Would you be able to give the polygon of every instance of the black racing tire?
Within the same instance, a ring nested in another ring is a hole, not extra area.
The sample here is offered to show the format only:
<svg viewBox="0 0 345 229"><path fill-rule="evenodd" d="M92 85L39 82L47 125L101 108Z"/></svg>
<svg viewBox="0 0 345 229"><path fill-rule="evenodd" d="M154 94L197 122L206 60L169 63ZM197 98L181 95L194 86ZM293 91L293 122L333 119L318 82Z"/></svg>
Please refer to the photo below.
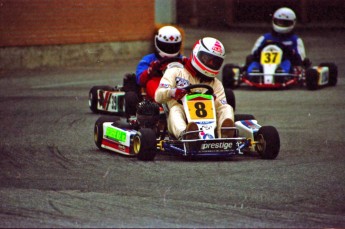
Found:
<svg viewBox="0 0 345 229"><path fill-rule="evenodd" d="M318 66L324 67L324 66L329 68L329 80L328 85L331 86L335 86L337 83L338 73L338 69L336 65L337 64L331 63L322 63Z"/></svg>
<svg viewBox="0 0 345 229"><path fill-rule="evenodd" d="M256 138L257 143L256 144L256 149L262 159L270 159L270 160L274 159L278 156L280 148L280 139L279 134L275 127L271 126L262 126L257 133Z"/></svg>
<svg viewBox="0 0 345 229"><path fill-rule="evenodd" d="M235 123L236 121L251 120L256 120L254 116L255 115L247 114L235 114Z"/></svg>
<svg viewBox="0 0 345 229"><path fill-rule="evenodd" d="M319 74L316 69L310 68L306 70L306 86L308 90L314 90L318 89L318 84Z"/></svg>
<svg viewBox="0 0 345 229"><path fill-rule="evenodd" d="M236 107L236 102L235 95L232 89L228 88L224 88L225 93L226 97L227 103L232 106L233 110L235 111Z"/></svg>
<svg viewBox="0 0 345 229"><path fill-rule="evenodd" d="M103 124L102 122L98 122L98 120L97 120L94 126L94 141L96 145L99 149L102 149L101 144L102 144L103 136Z"/></svg>
<svg viewBox="0 0 345 229"><path fill-rule="evenodd" d="M157 151L156 136L156 135L155 131L149 128L143 128L138 131L138 133L134 136L133 141L133 150L136 155L137 155L137 159L143 161L153 161Z"/></svg>
<svg viewBox="0 0 345 229"><path fill-rule="evenodd" d="M100 112L97 108L98 99L97 92L98 90L113 91L114 89L113 87L109 86L94 86L90 89L89 94L89 107L91 111L95 113L99 113Z"/></svg>
<svg viewBox="0 0 345 229"><path fill-rule="evenodd" d="M96 145L99 149L102 149L101 144L102 144L103 136L103 123L108 122L119 122L120 120L120 118L115 116L100 116L96 121L94 127L94 141Z"/></svg>
<svg viewBox="0 0 345 229"><path fill-rule="evenodd" d="M234 89L238 87L239 86L239 82L236 82L235 78L234 80L234 74L233 70L234 68L238 68L239 70L239 66L232 64L227 64L223 67L222 74L222 83L224 87L225 88L229 88Z"/></svg>
<svg viewBox="0 0 345 229"><path fill-rule="evenodd" d="M126 117L134 116L136 115L137 107L138 103L140 102L138 94L134 91L129 91L125 93L125 111Z"/></svg>

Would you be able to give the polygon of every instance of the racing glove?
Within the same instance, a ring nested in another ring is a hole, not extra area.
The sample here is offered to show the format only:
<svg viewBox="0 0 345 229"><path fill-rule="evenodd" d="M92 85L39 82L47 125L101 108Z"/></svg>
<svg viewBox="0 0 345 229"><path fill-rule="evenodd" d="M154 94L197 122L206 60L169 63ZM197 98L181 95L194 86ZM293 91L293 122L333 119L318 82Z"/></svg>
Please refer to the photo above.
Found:
<svg viewBox="0 0 345 229"><path fill-rule="evenodd" d="M148 70L145 70L140 76L139 82L141 86L145 87L147 82L151 77L149 77L148 72Z"/></svg>
<svg viewBox="0 0 345 229"><path fill-rule="evenodd" d="M176 100L180 100L186 93L187 95L187 90L180 88L172 88L169 92L171 98L175 99Z"/></svg>
<svg viewBox="0 0 345 229"><path fill-rule="evenodd" d="M162 72L160 68L160 61L156 60L151 62L149 67L147 71L149 77L160 76L162 76Z"/></svg>
<svg viewBox="0 0 345 229"><path fill-rule="evenodd" d="M146 84L152 77L157 76L162 76L162 74L160 68L160 63L157 59L156 61L152 61L149 66L147 70L143 71L141 75L140 76L140 85L142 86L146 86Z"/></svg>
<svg viewBox="0 0 345 229"><path fill-rule="evenodd" d="M188 57L184 56L182 58L182 64L185 65L186 65L188 61Z"/></svg>

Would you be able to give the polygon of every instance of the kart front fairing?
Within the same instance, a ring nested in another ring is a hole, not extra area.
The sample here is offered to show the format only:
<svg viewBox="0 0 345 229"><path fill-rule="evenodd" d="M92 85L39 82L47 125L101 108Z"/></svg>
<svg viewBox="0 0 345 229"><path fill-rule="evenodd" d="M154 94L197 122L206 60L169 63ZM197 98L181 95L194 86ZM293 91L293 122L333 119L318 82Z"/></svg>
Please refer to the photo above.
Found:
<svg viewBox="0 0 345 229"><path fill-rule="evenodd" d="M209 94L204 94L197 93L186 95L182 100L182 102L186 115L188 123L192 122L196 123L198 127L198 131L192 131L199 133L199 139L188 139L184 138L192 132L185 132L180 140L174 140L172 139L161 141L159 145L160 149L164 151L185 156L229 156L238 154L242 154L241 150L249 145L250 141L243 137L227 138L221 138L216 135L216 130L217 122L216 117L216 112L213 95ZM232 127L237 133L240 131L236 128Z"/></svg>
<svg viewBox="0 0 345 229"><path fill-rule="evenodd" d="M261 88L283 88L292 85L296 84L300 81L301 77L301 69L297 67L293 67L292 72L284 72L279 69L279 67L283 60L283 55L284 55L283 51L279 46L274 44L266 45L261 51L260 58L260 63L262 71L249 72L245 72L245 73L242 77L242 81L250 86Z"/></svg>

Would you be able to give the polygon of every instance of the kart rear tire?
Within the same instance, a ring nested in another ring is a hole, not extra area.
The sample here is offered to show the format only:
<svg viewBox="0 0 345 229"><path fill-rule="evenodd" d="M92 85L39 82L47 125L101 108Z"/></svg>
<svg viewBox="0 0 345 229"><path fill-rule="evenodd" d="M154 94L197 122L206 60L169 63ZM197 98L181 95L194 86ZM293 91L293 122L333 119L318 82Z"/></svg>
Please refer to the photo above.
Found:
<svg viewBox="0 0 345 229"><path fill-rule="evenodd" d="M274 159L278 156L280 148L280 139L279 134L275 127L271 126L262 126L259 130L256 136L256 141L257 141L256 145L256 149L262 159Z"/></svg>
<svg viewBox="0 0 345 229"><path fill-rule="evenodd" d="M333 63L322 63L318 66L325 67L323 66L328 67L329 71L329 77L328 86L335 86L337 84L338 72L337 66Z"/></svg>
<svg viewBox="0 0 345 229"><path fill-rule="evenodd" d="M120 121L119 117L104 116L100 116L96 121L94 127L94 141L96 145L99 149L102 149L101 144L102 146L103 134L103 123L108 122L116 122Z"/></svg>
<svg viewBox="0 0 345 229"><path fill-rule="evenodd" d="M238 87L239 86L239 82L234 79L234 75L235 77L233 70L234 68L238 68L239 70L239 66L232 64L227 64L223 67L222 74L222 81L224 88L230 88L234 89Z"/></svg>
<svg viewBox="0 0 345 229"><path fill-rule="evenodd" d="M236 121L251 120L256 120L256 119L253 115L249 114L235 114L235 123Z"/></svg>
<svg viewBox="0 0 345 229"><path fill-rule="evenodd" d="M136 114L136 108L139 102L139 98L138 94L134 91L129 91L125 93L125 111L126 117L135 116Z"/></svg>
<svg viewBox="0 0 345 229"><path fill-rule="evenodd" d="M232 107L235 112L236 106L236 101L234 93L232 89L228 88L224 88L225 93L226 97L227 103L232 106Z"/></svg>
<svg viewBox="0 0 345 229"><path fill-rule="evenodd" d="M91 88L89 92L89 107L91 111L95 113L99 113L100 112L97 108L98 99L97 92L98 90L113 91L114 89L113 87L109 86L95 86Z"/></svg>
<svg viewBox="0 0 345 229"><path fill-rule="evenodd" d="M157 151L156 139L156 135L155 131L149 128L143 128L138 131L138 133L134 136L133 141L133 150L136 155L137 155L137 159L143 161L153 161Z"/></svg>
<svg viewBox="0 0 345 229"><path fill-rule="evenodd" d="M318 88L318 84L319 74L316 69L310 68L306 70L306 86L308 90L316 90Z"/></svg>

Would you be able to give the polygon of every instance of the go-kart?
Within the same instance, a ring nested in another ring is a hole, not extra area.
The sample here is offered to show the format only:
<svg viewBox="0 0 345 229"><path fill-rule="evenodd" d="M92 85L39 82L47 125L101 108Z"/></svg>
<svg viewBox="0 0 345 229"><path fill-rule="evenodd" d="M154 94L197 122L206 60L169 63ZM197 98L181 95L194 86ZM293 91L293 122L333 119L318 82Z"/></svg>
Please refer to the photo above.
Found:
<svg viewBox="0 0 345 229"><path fill-rule="evenodd" d="M123 85L118 85L114 87L108 85L94 86L90 89L89 94L89 106L90 110L94 113L111 114L118 115L131 114L135 113L135 109L133 109L133 104L135 108L136 103L137 104L146 96L145 89L140 87L136 82L136 78L135 74L126 74L123 80ZM182 65L182 61L181 58L177 57L175 58L166 58L159 61L158 67L162 75L168 67L175 67L178 65Z"/></svg>
<svg viewBox="0 0 345 229"><path fill-rule="evenodd" d="M337 73L338 75L337 66L333 63L322 63L317 66L311 67L311 63L309 59L305 60L303 64L298 65L294 63L292 56L293 56L292 52L284 44L273 42L265 45L259 49L256 55L249 55L244 66L233 64L227 64L223 67L222 80L224 87L233 89L238 88L242 82L252 87L261 89L266 88L271 89L275 88L280 89L290 87L294 85L306 86L310 90L315 90L324 86L335 86L337 82ZM291 71L287 73L282 71L279 67L282 61L286 59L291 59L292 65ZM262 69L256 69L256 71L251 72L247 72L247 67L253 59L259 60Z"/></svg>
<svg viewBox="0 0 345 229"><path fill-rule="evenodd" d="M94 86L90 89L89 94L89 107L92 112L96 113L118 115L125 115L128 117L135 115L136 111L135 107L139 102L143 100L146 96L145 88L138 86L136 82L136 78L135 74L126 74L123 80L123 85L118 85L114 87L108 85L98 86ZM162 76L167 68L178 67L183 67L182 59L178 57L174 58L166 58L159 61L159 70ZM228 103L232 106L235 111L236 106L235 95L231 89L225 89L225 92Z"/></svg>
<svg viewBox="0 0 345 229"><path fill-rule="evenodd" d="M158 108L154 108L154 103L148 101L144 101L139 104L148 104L145 106L139 106L137 112L137 126L132 123L127 123L119 117L105 116L101 117L95 122L94 129L94 141L98 148L108 150L130 156L136 156L139 160L148 161L153 161L157 153L166 153L180 156L188 158L207 157L228 157L252 152L256 152L264 159L275 159L278 155L280 148L280 140L278 132L274 126L262 126L258 124L253 115L245 114L235 114L235 127L223 127L222 130L226 129L235 132L234 137L228 138L223 138L216 133L216 119L215 104L213 94L213 89L207 85L198 84L184 87L189 93L182 98L182 102L188 122L195 122L198 126L198 131L186 131L178 140L167 131L167 125L166 118L169 114L169 109L165 106L165 117L159 116ZM198 138L188 139L191 134L195 136L197 132ZM196 91L199 87L202 91Z"/></svg>

